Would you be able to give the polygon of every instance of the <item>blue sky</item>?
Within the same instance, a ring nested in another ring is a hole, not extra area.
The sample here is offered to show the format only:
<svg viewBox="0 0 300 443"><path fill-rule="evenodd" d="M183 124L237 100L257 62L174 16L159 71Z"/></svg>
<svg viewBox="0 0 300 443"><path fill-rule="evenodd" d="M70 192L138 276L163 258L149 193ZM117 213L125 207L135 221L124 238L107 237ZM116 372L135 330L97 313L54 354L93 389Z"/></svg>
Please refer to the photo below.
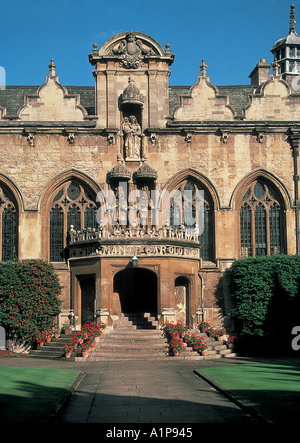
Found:
<svg viewBox="0 0 300 443"><path fill-rule="evenodd" d="M171 68L170 85L192 85L196 83L202 57L208 66L207 73L214 85L250 84L249 74L262 57L271 63L272 59L271 49L276 40L287 35L289 30L289 14L292 1L280 0L214 0L210 1L194 0L169 1L159 0L11 0L2 2L0 20L0 66L5 68L7 85L39 85L44 83L50 61L53 57L57 67L56 71L62 84L88 86L94 84L93 69L88 60L94 41L101 47L111 36L129 30L138 31L149 35L165 47L166 42L171 44L171 50L175 55L175 60ZM300 35L300 2L294 2L296 15L296 29Z"/></svg>

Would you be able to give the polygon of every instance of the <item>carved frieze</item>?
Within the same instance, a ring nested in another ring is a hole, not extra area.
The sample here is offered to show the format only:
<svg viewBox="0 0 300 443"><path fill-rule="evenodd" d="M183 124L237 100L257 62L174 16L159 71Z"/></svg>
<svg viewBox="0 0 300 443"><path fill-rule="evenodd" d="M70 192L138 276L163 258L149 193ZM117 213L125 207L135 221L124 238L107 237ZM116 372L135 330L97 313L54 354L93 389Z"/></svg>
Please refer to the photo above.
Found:
<svg viewBox="0 0 300 443"><path fill-rule="evenodd" d="M120 226L116 225L111 228L104 225L99 225L98 228L86 228L82 230L76 231L73 225L71 225L69 233L70 240L70 244L78 242L82 242L92 240L104 240L117 241L131 239L158 239L160 240L165 239L173 241L178 240L199 243L199 230L197 224L194 229L188 229L183 226L176 228L169 225L158 228L155 226L145 228L138 226Z"/></svg>
<svg viewBox="0 0 300 443"><path fill-rule="evenodd" d="M160 244L138 245L132 244L128 245L112 244L107 245L99 245L96 247L72 248L71 257L80 257L92 255L104 257L130 257L134 256L141 257L159 257L163 256L172 257L177 257L193 259L200 259L200 251L198 247L183 246L169 244L159 245Z"/></svg>

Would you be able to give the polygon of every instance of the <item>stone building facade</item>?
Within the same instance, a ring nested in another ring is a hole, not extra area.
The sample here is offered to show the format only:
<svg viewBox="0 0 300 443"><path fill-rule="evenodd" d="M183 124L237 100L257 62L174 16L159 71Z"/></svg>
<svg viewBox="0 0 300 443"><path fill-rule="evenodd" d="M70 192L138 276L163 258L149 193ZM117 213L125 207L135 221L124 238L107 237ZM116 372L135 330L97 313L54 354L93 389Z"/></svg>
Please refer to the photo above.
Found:
<svg viewBox="0 0 300 443"><path fill-rule="evenodd" d="M77 327L92 319L101 319L113 328L122 312L153 313L161 322L181 319L193 326L202 318L216 324L223 321L228 328L232 327L231 302L224 271L238 258L259 255L299 252L298 146L300 135L300 39L295 30L294 6L291 6L289 34L275 43L272 49L274 61L271 65L263 59L253 68L248 85L216 86L209 80L207 64L202 60L199 77L192 87L169 86L170 67L175 60L169 44L164 48L151 37L139 32L125 32L112 37L99 49L95 43L89 57L95 80L95 87L66 87L60 83L53 59L49 65L49 73L41 86L8 86L0 92L0 244L2 260L42 258L51 262L59 275L62 287L63 309L60 322L72 315Z"/></svg>

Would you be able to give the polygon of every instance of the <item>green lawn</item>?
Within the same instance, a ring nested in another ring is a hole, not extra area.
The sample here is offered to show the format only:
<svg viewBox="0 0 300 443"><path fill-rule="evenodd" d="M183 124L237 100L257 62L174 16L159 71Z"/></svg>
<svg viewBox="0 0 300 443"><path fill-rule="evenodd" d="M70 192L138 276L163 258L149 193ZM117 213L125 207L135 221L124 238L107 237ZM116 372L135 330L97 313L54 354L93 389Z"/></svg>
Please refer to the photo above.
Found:
<svg viewBox="0 0 300 443"><path fill-rule="evenodd" d="M54 413L67 394L70 387L80 373L80 371L42 368L12 367L0 367L0 423L38 423L47 422Z"/></svg>
<svg viewBox="0 0 300 443"><path fill-rule="evenodd" d="M248 406L253 407L256 411L272 420L275 423L297 423L299 419L300 389L300 361L286 364L268 363L244 364L214 367L196 370L201 374L229 393L234 397Z"/></svg>

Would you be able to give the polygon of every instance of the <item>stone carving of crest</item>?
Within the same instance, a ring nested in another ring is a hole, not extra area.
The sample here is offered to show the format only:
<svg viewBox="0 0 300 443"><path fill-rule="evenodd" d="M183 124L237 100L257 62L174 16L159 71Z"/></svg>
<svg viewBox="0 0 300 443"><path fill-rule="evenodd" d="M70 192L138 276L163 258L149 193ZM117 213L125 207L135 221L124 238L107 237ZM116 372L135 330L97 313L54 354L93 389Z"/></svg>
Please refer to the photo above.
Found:
<svg viewBox="0 0 300 443"><path fill-rule="evenodd" d="M136 34L134 32L130 32L126 34L126 38L122 40L117 48L112 50L112 54L120 56L120 66L128 69L133 68L138 68L142 61L144 56L150 55L154 55L152 50L148 48L143 48L142 41L136 38Z"/></svg>

